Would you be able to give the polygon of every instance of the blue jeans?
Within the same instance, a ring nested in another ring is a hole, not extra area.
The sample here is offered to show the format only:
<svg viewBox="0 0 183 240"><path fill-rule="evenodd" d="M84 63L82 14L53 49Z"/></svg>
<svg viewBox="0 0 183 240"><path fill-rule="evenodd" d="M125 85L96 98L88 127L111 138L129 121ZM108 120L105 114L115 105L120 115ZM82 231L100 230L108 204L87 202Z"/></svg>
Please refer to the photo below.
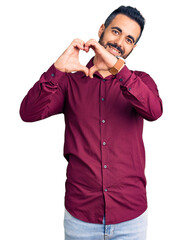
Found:
<svg viewBox="0 0 183 240"><path fill-rule="evenodd" d="M65 209L64 222L65 236L65 240L120 240L146 240L147 220L147 210L137 218L117 224L105 225L105 215L103 219L103 224L97 224L85 222L78 219L74 217Z"/></svg>

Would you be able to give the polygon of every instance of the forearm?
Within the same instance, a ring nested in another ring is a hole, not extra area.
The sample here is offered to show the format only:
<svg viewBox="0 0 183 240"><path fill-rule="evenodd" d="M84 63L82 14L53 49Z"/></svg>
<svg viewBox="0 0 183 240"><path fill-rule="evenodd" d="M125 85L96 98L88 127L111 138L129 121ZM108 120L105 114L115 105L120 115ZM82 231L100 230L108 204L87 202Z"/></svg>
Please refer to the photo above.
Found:
<svg viewBox="0 0 183 240"><path fill-rule="evenodd" d="M65 86L64 82L65 78L65 73L63 73L58 70L52 65L48 70L48 71L42 74L40 78L29 91L22 101L20 108L20 115L23 121L30 122L36 121L49 117L49 116L63 112L65 91Z"/></svg>
<svg viewBox="0 0 183 240"><path fill-rule="evenodd" d="M126 66L118 73L117 77L119 80L120 84L120 88L125 98L128 99L133 106L140 115L147 120L152 121L157 119L161 116L163 111L162 102L161 98L159 96L158 90L156 85L152 78L147 74L143 72L131 72Z"/></svg>

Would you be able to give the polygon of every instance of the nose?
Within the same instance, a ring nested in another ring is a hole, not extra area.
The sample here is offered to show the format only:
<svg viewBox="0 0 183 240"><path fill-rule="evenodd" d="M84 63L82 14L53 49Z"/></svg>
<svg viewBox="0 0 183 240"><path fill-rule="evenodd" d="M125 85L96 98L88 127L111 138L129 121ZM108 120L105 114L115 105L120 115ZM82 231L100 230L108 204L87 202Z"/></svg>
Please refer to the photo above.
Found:
<svg viewBox="0 0 183 240"><path fill-rule="evenodd" d="M116 40L116 44L121 48L123 49L124 44L125 40L124 36L119 36Z"/></svg>
<svg viewBox="0 0 183 240"><path fill-rule="evenodd" d="M121 36L119 37L115 40L116 45L120 48L121 48L122 52L124 52L124 45L125 41L124 37Z"/></svg>

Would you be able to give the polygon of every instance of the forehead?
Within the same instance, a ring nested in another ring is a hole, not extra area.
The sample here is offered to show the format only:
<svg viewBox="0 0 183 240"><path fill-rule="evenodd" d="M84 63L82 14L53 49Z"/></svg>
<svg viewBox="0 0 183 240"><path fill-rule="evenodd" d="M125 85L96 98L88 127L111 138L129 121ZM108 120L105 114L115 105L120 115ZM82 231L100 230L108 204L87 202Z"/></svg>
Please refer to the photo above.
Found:
<svg viewBox="0 0 183 240"><path fill-rule="evenodd" d="M140 34L141 30L140 25L134 20L130 18L123 14L118 14L112 21L107 28L111 29L112 27L116 27L120 28L125 35L130 35L134 37L136 40Z"/></svg>

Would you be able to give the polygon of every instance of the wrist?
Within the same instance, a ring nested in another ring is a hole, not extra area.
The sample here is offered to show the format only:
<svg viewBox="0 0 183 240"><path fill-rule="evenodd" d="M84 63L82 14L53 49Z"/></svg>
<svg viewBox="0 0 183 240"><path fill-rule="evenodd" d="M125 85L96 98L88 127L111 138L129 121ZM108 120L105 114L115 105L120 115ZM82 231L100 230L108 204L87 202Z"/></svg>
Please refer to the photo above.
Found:
<svg viewBox="0 0 183 240"><path fill-rule="evenodd" d="M61 66L59 66L55 61L54 66L57 70L64 72L67 72L66 68L65 68Z"/></svg>
<svg viewBox="0 0 183 240"><path fill-rule="evenodd" d="M127 62L123 59L122 59L124 62L121 67L120 67L118 72L120 72L124 67L126 63Z"/></svg>
<svg viewBox="0 0 183 240"><path fill-rule="evenodd" d="M119 71L123 70L122 69L125 65L125 61L122 57L116 56L117 60L113 67L109 69L109 72L114 75L116 75Z"/></svg>

